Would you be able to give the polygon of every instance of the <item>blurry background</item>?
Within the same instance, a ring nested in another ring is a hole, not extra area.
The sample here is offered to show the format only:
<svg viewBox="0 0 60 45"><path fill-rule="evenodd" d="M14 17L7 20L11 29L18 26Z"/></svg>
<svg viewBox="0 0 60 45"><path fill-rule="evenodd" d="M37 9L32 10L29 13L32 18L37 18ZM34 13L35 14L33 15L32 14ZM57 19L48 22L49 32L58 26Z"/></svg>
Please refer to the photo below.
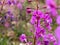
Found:
<svg viewBox="0 0 60 45"><path fill-rule="evenodd" d="M32 35L32 33L30 31L31 28L32 28L32 26L29 21L30 21L30 18L31 18L31 13L27 13L28 10L27 10L27 8L31 8L31 12L32 12L32 10L36 9L36 3L35 0L32 0L32 2L31 3L28 2L28 0L17 0L16 2L15 0L13 1L13 0L10 0L11 2L8 1L7 0L0 0L0 45L19 45L20 44L19 37L22 33L25 33L28 36ZM42 8L44 6L44 0L39 0L39 9L42 10L44 12L46 10L47 10ZM54 33L53 31L55 30L56 27L57 27L57 24L55 24L55 21L53 22L54 25L52 26L53 27L52 32ZM57 6L59 6L60 7L60 0L56 0ZM60 9L57 9L58 13L60 14ZM15 1L15 2L14 1ZM29 39L28 40L29 40Z"/></svg>

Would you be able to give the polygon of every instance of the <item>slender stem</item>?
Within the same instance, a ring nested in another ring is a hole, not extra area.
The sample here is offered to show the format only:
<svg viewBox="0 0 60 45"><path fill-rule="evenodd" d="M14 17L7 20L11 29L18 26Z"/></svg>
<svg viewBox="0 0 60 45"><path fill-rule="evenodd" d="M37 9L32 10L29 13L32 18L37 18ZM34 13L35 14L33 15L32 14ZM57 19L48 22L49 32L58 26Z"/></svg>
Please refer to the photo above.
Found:
<svg viewBox="0 0 60 45"><path fill-rule="evenodd" d="M34 45L36 45L36 37L34 35Z"/></svg>
<svg viewBox="0 0 60 45"><path fill-rule="evenodd" d="M34 45L36 45L36 35L34 35ZM38 0L36 0L37 6L37 16L38 14ZM37 28L38 26L38 19L37 21Z"/></svg>
<svg viewBox="0 0 60 45"><path fill-rule="evenodd" d="M38 9L38 0L36 0L37 6L37 11Z"/></svg>
<svg viewBox="0 0 60 45"><path fill-rule="evenodd" d="M37 36L33 35L34 40L33 45L36 45L36 37Z"/></svg>
<svg viewBox="0 0 60 45"><path fill-rule="evenodd" d="M37 6L37 17L38 15L38 7L39 9L38 4L38 0L36 0ZM37 28L38 26L38 19L37 21Z"/></svg>

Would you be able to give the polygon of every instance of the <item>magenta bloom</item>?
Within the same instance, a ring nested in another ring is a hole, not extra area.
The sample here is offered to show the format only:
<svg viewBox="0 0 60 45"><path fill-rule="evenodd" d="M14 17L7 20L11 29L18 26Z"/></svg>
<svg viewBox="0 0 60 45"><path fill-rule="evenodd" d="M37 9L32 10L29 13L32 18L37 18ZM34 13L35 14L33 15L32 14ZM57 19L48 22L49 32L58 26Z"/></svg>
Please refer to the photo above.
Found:
<svg viewBox="0 0 60 45"><path fill-rule="evenodd" d="M54 8L56 8L56 5L55 0L45 0L47 6Z"/></svg>
<svg viewBox="0 0 60 45"><path fill-rule="evenodd" d="M58 26L55 30L55 34L59 41L60 41L60 26Z"/></svg>
<svg viewBox="0 0 60 45"><path fill-rule="evenodd" d="M58 14L57 10L54 8L52 8L50 9L52 16L57 16Z"/></svg>
<svg viewBox="0 0 60 45"><path fill-rule="evenodd" d="M41 42L38 40L36 43L36 45L41 45Z"/></svg>
<svg viewBox="0 0 60 45"><path fill-rule="evenodd" d="M41 37L40 31L41 31L40 27L35 27L35 31L36 29L35 34L37 40L40 36Z"/></svg>
<svg viewBox="0 0 60 45"><path fill-rule="evenodd" d="M60 45L60 26L58 26L55 30L55 34L58 40L58 45Z"/></svg>
<svg viewBox="0 0 60 45"><path fill-rule="evenodd" d="M45 26L46 26L48 30L51 30L52 29L51 25L52 21L52 19L49 14L45 14L44 17Z"/></svg>
<svg viewBox="0 0 60 45"><path fill-rule="evenodd" d="M50 23L51 24L52 23L52 19L49 14L45 14L44 17L44 21L45 19L46 23Z"/></svg>
<svg viewBox="0 0 60 45"><path fill-rule="evenodd" d="M26 9L27 13L31 13L31 11L32 11L30 7L27 7Z"/></svg>
<svg viewBox="0 0 60 45"><path fill-rule="evenodd" d="M22 42L27 42L26 36L27 35L23 34L21 36L20 34L19 40Z"/></svg>
<svg viewBox="0 0 60 45"><path fill-rule="evenodd" d="M48 45L49 43L49 41L44 41L44 45Z"/></svg>
<svg viewBox="0 0 60 45"><path fill-rule="evenodd" d="M40 22L40 18L43 18L44 15L43 14L40 10L34 10L32 14L32 16L30 22L32 24L36 24L38 20L38 25Z"/></svg>
<svg viewBox="0 0 60 45"><path fill-rule="evenodd" d="M44 35L45 33L45 29L41 27L35 27L35 33L36 39L38 39Z"/></svg>
<svg viewBox="0 0 60 45"><path fill-rule="evenodd" d="M60 24L60 16L57 16L56 22L59 26Z"/></svg>
<svg viewBox="0 0 60 45"><path fill-rule="evenodd" d="M53 42L53 45L57 45L57 41L55 37L52 33L47 33L49 34L45 34L43 38L44 38L44 41ZM49 43L45 42L46 45Z"/></svg>
<svg viewBox="0 0 60 45"><path fill-rule="evenodd" d="M37 26L41 26L40 22L42 22L40 21L44 22L45 27L49 29L50 31L52 29L50 25L51 25L52 21L52 19L49 14L45 14L45 15L39 10L34 10L32 14L32 16L30 22L30 23L35 25L35 26L39 25ZM42 21L42 19L43 19L43 20Z"/></svg>
<svg viewBox="0 0 60 45"><path fill-rule="evenodd" d="M56 10L56 6L57 8L55 1L56 0L46 0L46 3L48 11L50 12L52 16L57 16L58 14Z"/></svg>
<svg viewBox="0 0 60 45"><path fill-rule="evenodd" d="M60 41L59 40L58 45L60 45Z"/></svg>

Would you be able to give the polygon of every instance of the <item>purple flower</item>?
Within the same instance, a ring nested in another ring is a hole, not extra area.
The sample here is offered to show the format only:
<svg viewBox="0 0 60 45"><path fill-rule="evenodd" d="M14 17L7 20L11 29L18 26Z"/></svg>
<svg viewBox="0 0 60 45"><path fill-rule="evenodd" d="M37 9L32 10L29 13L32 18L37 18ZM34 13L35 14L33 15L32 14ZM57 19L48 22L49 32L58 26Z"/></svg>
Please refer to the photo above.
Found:
<svg viewBox="0 0 60 45"><path fill-rule="evenodd" d="M35 33L36 39L40 38L41 36L42 38L45 33L45 29L41 27L35 27Z"/></svg>
<svg viewBox="0 0 60 45"><path fill-rule="evenodd" d="M45 14L44 17L44 21L45 19L46 23L50 23L51 24L52 23L52 19L49 14Z"/></svg>
<svg viewBox="0 0 60 45"><path fill-rule="evenodd" d="M22 42L27 42L27 39L25 38L27 38L25 34L21 34L23 35L20 35L19 40Z"/></svg>
<svg viewBox="0 0 60 45"><path fill-rule="evenodd" d="M53 42L53 45L57 45L57 41L55 37L52 33L47 33L49 34L45 34L43 37L44 41L47 41L50 43L51 42ZM47 42L44 43L46 44Z"/></svg>
<svg viewBox="0 0 60 45"><path fill-rule="evenodd" d="M48 45L49 43L49 41L44 41L44 45Z"/></svg>
<svg viewBox="0 0 60 45"><path fill-rule="evenodd" d="M11 1L6 2L10 5L11 5Z"/></svg>
<svg viewBox="0 0 60 45"><path fill-rule="evenodd" d="M38 40L36 43L36 45L41 45L41 42Z"/></svg>
<svg viewBox="0 0 60 45"><path fill-rule="evenodd" d="M49 14L45 14L45 15L39 10L34 10L32 14L31 21L30 19L31 24L34 24L34 26L38 26L36 25L41 26L40 21L43 21L45 25L46 28L47 26L47 29L51 30L52 29L50 25L51 25L52 21L52 19ZM41 20L42 19L44 20Z"/></svg>
<svg viewBox="0 0 60 45"><path fill-rule="evenodd" d="M45 14L44 17L45 27L46 25L47 29L51 30L53 28L50 26L52 22L52 19L49 14Z"/></svg>
<svg viewBox="0 0 60 45"><path fill-rule="evenodd" d="M17 0L13 0L12 3L16 4L18 1Z"/></svg>
<svg viewBox="0 0 60 45"><path fill-rule="evenodd" d="M51 32L50 34L49 32L48 37L50 40L51 41L53 42L57 40L56 39L55 37Z"/></svg>
<svg viewBox="0 0 60 45"><path fill-rule="evenodd" d="M60 24L60 16L57 16L56 22L59 26Z"/></svg>
<svg viewBox="0 0 60 45"><path fill-rule="evenodd" d="M17 0L7 0L7 4L11 5L12 4L16 4L17 2Z"/></svg>

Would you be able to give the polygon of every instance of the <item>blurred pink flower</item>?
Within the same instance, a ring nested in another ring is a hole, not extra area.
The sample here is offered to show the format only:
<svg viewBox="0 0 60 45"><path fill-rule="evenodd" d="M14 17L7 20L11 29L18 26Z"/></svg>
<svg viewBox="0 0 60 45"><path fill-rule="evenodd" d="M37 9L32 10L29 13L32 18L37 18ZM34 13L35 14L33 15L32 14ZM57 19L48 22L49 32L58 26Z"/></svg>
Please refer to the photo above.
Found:
<svg viewBox="0 0 60 45"><path fill-rule="evenodd" d="M9 23L7 22L5 22L4 26L8 28L9 27Z"/></svg>
<svg viewBox="0 0 60 45"><path fill-rule="evenodd" d="M56 5L55 0L45 0L47 6L54 8L56 8Z"/></svg>
<svg viewBox="0 0 60 45"><path fill-rule="evenodd" d="M60 41L59 40L58 45L60 45Z"/></svg>
<svg viewBox="0 0 60 45"><path fill-rule="evenodd" d="M60 45L60 26L58 26L55 30L55 34L58 40L58 45Z"/></svg>
<svg viewBox="0 0 60 45"><path fill-rule="evenodd" d="M46 0L45 2L47 6L47 8L51 14L53 16L57 16L58 14L56 10L57 6L55 2L55 0Z"/></svg>
<svg viewBox="0 0 60 45"><path fill-rule="evenodd" d="M60 24L60 16L57 16L56 22L59 26Z"/></svg>
<svg viewBox="0 0 60 45"><path fill-rule="evenodd" d="M19 3L17 4L17 8L21 10L22 9L22 5L23 4Z"/></svg>
<svg viewBox="0 0 60 45"><path fill-rule="evenodd" d="M55 8L51 8L50 11L52 15L53 16L57 16L58 14L57 10Z"/></svg>

